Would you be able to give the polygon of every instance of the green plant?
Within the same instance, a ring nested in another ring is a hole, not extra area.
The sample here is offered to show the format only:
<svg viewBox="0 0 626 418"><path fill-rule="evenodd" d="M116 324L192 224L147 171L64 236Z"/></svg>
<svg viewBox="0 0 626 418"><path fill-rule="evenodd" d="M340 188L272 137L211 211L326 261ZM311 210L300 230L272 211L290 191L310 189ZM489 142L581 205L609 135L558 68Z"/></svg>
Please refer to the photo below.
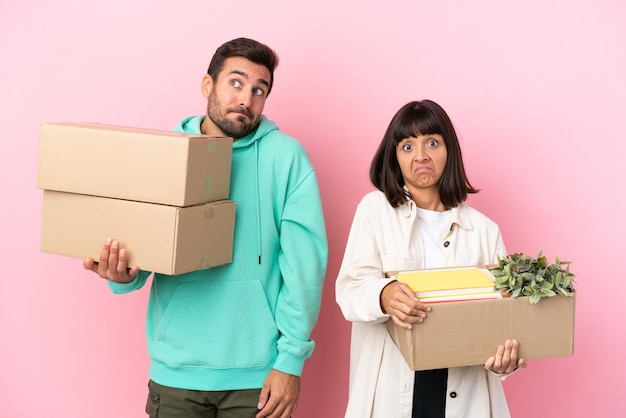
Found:
<svg viewBox="0 0 626 418"><path fill-rule="evenodd" d="M517 253L498 258L498 264L489 269L496 279L496 289L505 290L512 297L528 296L530 303L537 304L542 297L552 297L557 295L568 296L574 296L573 282L575 275L570 272L569 261L561 261L557 256L554 263L549 263L546 257L540 251L536 259L521 253ZM567 269L563 269L562 265L567 265Z"/></svg>

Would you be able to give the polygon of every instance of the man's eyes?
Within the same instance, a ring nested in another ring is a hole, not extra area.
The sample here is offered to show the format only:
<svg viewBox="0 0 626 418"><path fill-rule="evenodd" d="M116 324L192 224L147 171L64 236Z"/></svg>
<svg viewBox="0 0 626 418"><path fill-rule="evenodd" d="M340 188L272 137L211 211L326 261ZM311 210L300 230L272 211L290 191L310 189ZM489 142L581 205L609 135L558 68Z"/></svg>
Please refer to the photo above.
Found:
<svg viewBox="0 0 626 418"><path fill-rule="evenodd" d="M262 88L258 87L252 89L252 93L257 96L266 96L266 91ZM237 88L241 88L243 87L242 83L238 80L233 79L229 81L229 84L233 87Z"/></svg>

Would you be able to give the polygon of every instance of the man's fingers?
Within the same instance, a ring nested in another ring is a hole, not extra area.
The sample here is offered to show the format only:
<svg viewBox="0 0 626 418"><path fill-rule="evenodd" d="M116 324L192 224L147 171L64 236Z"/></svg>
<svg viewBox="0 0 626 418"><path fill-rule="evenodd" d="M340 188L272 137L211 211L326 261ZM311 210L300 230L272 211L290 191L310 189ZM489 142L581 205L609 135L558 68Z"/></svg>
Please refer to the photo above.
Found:
<svg viewBox="0 0 626 418"><path fill-rule="evenodd" d="M83 268L94 272L98 269L97 268L98 263L96 262L91 258L88 258L83 261Z"/></svg>
<svg viewBox="0 0 626 418"><path fill-rule="evenodd" d="M101 266L108 264L111 246L111 239L107 239L101 250L101 251L98 264Z"/></svg>
<svg viewBox="0 0 626 418"><path fill-rule="evenodd" d="M268 387L264 384L261 389L257 406L257 409L260 411L264 409L268 403L270 391ZM259 412L256 417L262 417L267 416L264 412Z"/></svg>
<svg viewBox="0 0 626 418"><path fill-rule="evenodd" d="M119 252L118 263L116 264L117 268L117 272L118 276L123 277L124 277L128 276L129 270L126 266L127 266L127 254L125 249L120 249Z"/></svg>
<svg viewBox="0 0 626 418"><path fill-rule="evenodd" d="M107 238L100 252L98 263L91 258L88 258L83 261L83 268L94 272L101 277L114 282L127 283L132 282L137 276L139 272L139 268L135 266L128 268L128 254L126 249L120 248L120 242Z"/></svg>
<svg viewBox="0 0 626 418"><path fill-rule="evenodd" d="M118 270L119 250L119 241L111 241L110 248L108 260L108 270L110 274L117 274Z"/></svg>

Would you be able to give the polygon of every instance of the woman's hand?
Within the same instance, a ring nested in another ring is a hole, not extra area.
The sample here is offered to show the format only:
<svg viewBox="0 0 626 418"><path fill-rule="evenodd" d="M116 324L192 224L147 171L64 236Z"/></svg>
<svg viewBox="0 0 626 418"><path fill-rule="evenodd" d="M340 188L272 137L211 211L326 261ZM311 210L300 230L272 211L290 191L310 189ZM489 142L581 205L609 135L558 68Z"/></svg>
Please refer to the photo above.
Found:
<svg viewBox="0 0 626 418"><path fill-rule="evenodd" d="M519 343L515 338L511 340L506 340L504 344L499 346L495 356L489 358L484 365L485 369L486 369L499 374L508 374L514 371L518 368L522 368L526 367L526 363L525 359L521 358L518 359L518 351Z"/></svg>
<svg viewBox="0 0 626 418"><path fill-rule="evenodd" d="M383 288L380 297L380 304L383 312L389 314L395 324L402 328L411 329L413 324L418 324L423 322L426 315L431 309L428 305L419 302L415 294L407 284L397 281L393 281Z"/></svg>

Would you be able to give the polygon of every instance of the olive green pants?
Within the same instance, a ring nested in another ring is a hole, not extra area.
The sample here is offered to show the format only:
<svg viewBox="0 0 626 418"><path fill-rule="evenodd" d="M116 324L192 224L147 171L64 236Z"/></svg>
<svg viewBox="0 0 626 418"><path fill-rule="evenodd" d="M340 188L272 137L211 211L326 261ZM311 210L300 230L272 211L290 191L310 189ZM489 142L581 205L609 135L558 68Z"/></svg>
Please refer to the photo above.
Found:
<svg viewBox="0 0 626 418"><path fill-rule="evenodd" d="M152 418L254 418L258 412L257 405L261 389L222 391L198 391L173 388L160 385L151 380L148 384L149 392L146 407L146 413Z"/></svg>

